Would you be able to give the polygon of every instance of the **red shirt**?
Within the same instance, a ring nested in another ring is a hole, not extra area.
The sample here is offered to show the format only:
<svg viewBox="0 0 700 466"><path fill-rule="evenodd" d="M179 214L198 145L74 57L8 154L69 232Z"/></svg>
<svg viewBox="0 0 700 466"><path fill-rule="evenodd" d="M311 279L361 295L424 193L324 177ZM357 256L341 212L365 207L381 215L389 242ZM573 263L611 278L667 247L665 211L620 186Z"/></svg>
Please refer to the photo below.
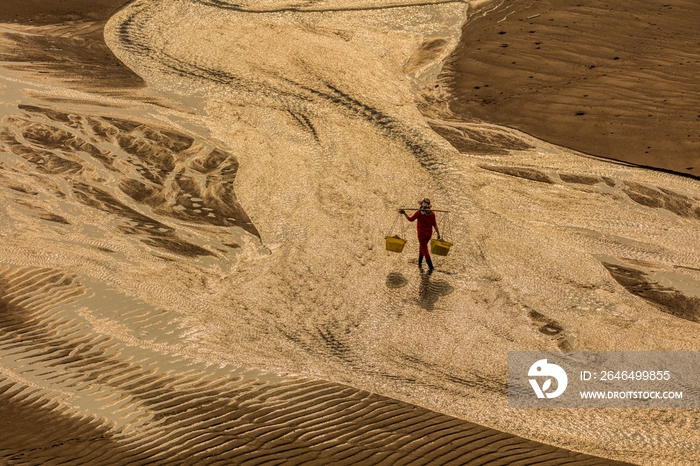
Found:
<svg viewBox="0 0 700 466"><path fill-rule="evenodd" d="M428 237L432 236L432 231L434 226L437 226L435 213L431 212L429 215L425 215L420 212L421 211L417 211L407 219L412 222L415 220L418 220L417 227L418 237L423 236Z"/></svg>

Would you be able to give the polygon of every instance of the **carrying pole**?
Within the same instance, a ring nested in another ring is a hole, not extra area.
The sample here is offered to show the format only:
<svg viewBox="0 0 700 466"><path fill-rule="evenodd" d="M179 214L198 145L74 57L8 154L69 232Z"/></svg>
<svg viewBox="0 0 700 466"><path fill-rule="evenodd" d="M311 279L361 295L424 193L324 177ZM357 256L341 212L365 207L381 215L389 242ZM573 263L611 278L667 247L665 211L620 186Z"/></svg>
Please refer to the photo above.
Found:
<svg viewBox="0 0 700 466"><path fill-rule="evenodd" d="M411 207L413 208L401 208L398 210L403 210L407 211L412 210L417 211L415 210L420 210L420 208ZM445 210L428 209L431 210L429 211L436 212L448 213L451 211Z"/></svg>

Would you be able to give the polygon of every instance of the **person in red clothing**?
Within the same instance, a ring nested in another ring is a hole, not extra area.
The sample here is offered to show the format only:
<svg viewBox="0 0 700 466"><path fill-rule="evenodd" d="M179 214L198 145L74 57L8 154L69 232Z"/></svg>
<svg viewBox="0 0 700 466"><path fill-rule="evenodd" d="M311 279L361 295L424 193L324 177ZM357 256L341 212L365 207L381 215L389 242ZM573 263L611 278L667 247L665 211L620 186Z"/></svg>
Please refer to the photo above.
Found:
<svg viewBox="0 0 700 466"><path fill-rule="evenodd" d="M417 220L417 232L419 243L419 253L418 264L421 268L424 256L431 272L434 268L429 254L428 244L432 236L433 227L437 234L437 238L440 239L440 233L437 225L435 213L431 209L431 204L429 199L426 198L421 201L419 210L409 217L402 208L399 212L412 222Z"/></svg>

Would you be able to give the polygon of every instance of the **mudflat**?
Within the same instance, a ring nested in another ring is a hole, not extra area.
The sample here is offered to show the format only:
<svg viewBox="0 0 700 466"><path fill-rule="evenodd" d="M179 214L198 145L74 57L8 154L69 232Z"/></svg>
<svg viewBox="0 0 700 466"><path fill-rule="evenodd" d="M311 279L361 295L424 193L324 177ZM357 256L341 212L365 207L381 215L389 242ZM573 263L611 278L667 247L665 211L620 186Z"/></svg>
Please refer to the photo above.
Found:
<svg viewBox="0 0 700 466"><path fill-rule="evenodd" d="M60 78L71 87L113 94L122 93L123 89L144 87L144 81L116 58L104 42L103 32L106 21L123 6L130 2L123 0L81 0L71 1L5 0L0 10L0 23L13 23L32 26L43 26L27 33L3 32L0 36L0 61L8 62L7 68L41 74L49 74Z"/></svg>
<svg viewBox="0 0 700 466"><path fill-rule="evenodd" d="M52 24L60 22L84 20L106 20L123 5L130 2L126 0L58 0L54 1L32 0L4 0L0 13L0 22L12 22L38 24Z"/></svg>
<svg viewBox="0 0 700 466"><path fill-rule="evenodd" d="M700 73L700 33L696 23L700 13L700 3L684 0L669 3L637 0L572 2L562 0L516 1L487 5L481 12L474 12L463 28L461 43L446 62L441 79L449 86L451 110L465 119L478 119L518 129L555 144L598 156L700 176L700 86L696 78Z"/></svg>

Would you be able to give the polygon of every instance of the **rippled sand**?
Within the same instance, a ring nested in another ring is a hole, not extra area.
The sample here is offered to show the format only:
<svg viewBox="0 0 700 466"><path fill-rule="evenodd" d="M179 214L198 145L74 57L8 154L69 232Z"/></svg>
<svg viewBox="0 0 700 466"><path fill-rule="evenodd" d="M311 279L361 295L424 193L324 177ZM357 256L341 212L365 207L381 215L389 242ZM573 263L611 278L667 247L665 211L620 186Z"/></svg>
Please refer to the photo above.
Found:
<svg viewBox="0 0 700 466"><path fill-rule="evenodd" d="M307 461L392 462L397 445L413 445L412 454L428 463L494 455L494 461L513 463L514 450L525 465L545 458L564 463L573 453L536 444L488 428L588 454L643 464L694 464L700 456L694 410L508 410L506 396L507 350L552 350L697 349L700 192L696 180L595 160L504 127L457 121L440 102L439 64L457 44L468 5L462 2L410 5L373 2L250 2L235 5L217 0L135 1L111 18L104 29L107 45L150 86L130 93L86 92L57 79L40 80L20 68L4 73L1 84L0 187L6 200L0 207L0 248L6 293L2 301L17 319L3 325L3 392L38 419L59 414L109 444L94 451L118 451L124 464L177 454L202 462L233 458ZM382 241L397 208L427 196L452 212L452 250L432 276L419 274L413 255L417 245L412 235L402 256L384 251ZM607 460L579 457L581 464L608 464Z"/></svg>
<svg viewBox="0 0 700 466"><path fill-rule="evenodd" d="M521 1L491 2L473 11L464 26L461 43L447 61L440 79L450 88L450 107L465 118L477 118L517 128L544 140L591 154L695 176L700 172L700 91L696 78L700 72L699 35L696 18L700 12L699 2L683 0L671 3L648 1L592 1L581 3L559 0Z"/></svg>
<svg viewBox="0 0 700 466"><path fill-rule="evenodd" d="M456 459L465 463L489 458L492 464L529 463L542 460L587 465L611 464L604 460L534 442L351 387L306 377L281 377L252 370L219 368L180 354L187 330L180 327L177 313L161 311L88 280L85 284L76 276L49 269L2 266L0 272L3 292L0 296L0 352L3 363L0 373L0 410L4 422L0 429L0 453L5 464L90 464L119 465L154 464L258 464L262 462L285 464L391 464L408 461L418 464L434 464Z"/></svg>

